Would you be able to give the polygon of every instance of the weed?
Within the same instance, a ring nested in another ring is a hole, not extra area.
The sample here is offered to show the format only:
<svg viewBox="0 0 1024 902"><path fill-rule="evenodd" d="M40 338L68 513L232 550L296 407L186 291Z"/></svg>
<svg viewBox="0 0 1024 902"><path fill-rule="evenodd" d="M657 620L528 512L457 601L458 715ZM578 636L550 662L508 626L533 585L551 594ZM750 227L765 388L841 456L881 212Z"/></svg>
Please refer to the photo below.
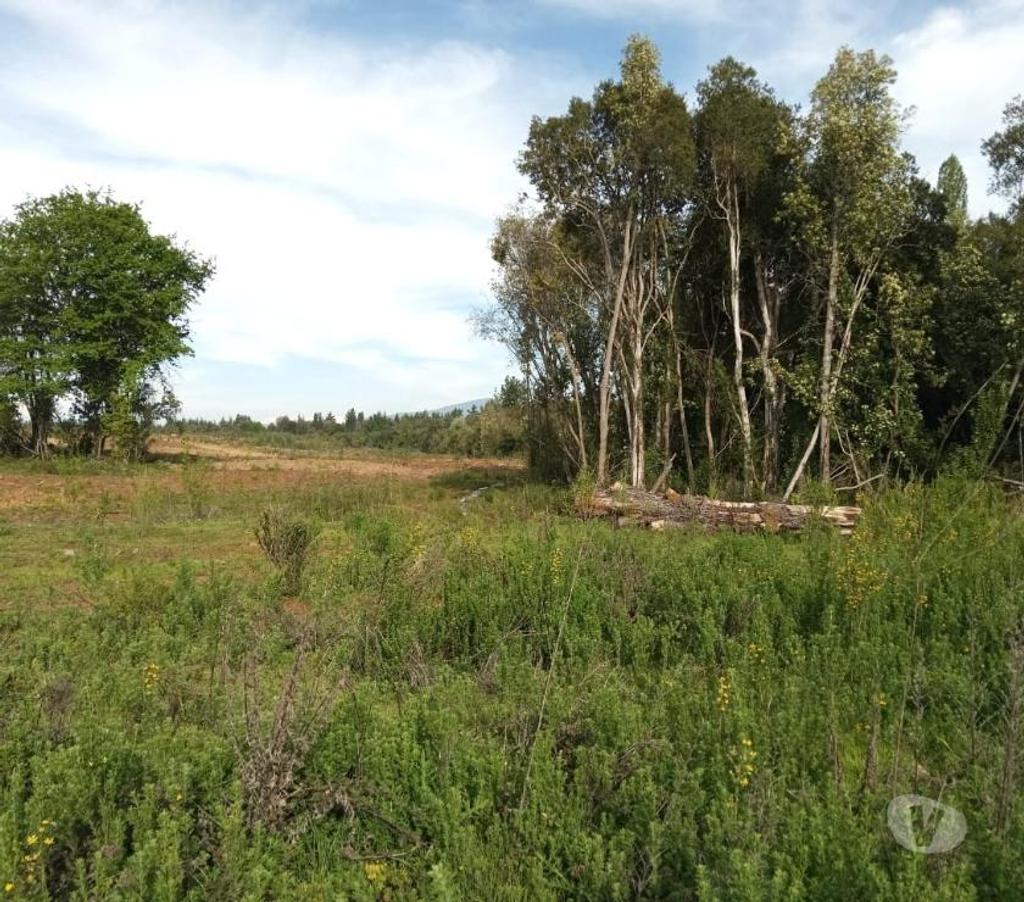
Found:
<svg viewBox="0 0 1024 902"><path fill-rule="evenodd" d="M263 511L255 531L257 541L270 562L278 572L282 580L282 590L285 595L296 595L301 591L302 575L308 553L319 531L310 522L289 516L283 509L274 507Z"/></svg>
<svg viewBox="0 0 1024 902"><path fill-rule="evenodd" d="M198 520L205 519L210 513L210 501L212 493L211 476L211 465L207 460L193 456L186 450L180 472L182 485L184 492L188 514L191 519Z"/></svg>

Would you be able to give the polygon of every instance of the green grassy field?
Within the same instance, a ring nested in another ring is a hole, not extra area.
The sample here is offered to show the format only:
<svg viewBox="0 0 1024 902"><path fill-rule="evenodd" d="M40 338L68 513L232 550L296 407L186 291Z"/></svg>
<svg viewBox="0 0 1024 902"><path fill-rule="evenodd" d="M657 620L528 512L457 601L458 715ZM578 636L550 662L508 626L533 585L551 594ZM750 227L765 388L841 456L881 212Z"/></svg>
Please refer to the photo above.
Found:
<svg viewBox="0 0 1024 902"><path fill-rule="evenodd" d="M429 458L328 461L166 455L163 462L130 466L0 464L0 889L7 898L136 899L1010 899L1024 886L1021 720L1024 679L1024 519L1019 505L987 485L947 480L870 497L857 534L846 541L819 526L798 537L632 532L573 517L571 492L529 483L518 469ZM887 803L905 792L941 799L965 814L964 843L944 854L916 854L897 845L886 824ZM298 595L282 596L280 577L261 552L253 530L268 507L317 531ZM498 485L470 502L459 502L472 488Z"/></svg>

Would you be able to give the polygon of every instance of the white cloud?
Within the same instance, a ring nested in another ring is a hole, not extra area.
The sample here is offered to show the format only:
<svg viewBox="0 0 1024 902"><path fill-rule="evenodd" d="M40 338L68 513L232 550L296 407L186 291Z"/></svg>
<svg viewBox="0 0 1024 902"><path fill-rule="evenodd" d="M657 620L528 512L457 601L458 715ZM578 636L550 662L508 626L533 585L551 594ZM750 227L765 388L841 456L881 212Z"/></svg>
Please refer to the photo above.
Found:
<svg viewBox="0 0 1024 902"><path fill-rule="evenodd" d="M989 171L979 148L982 141L1000 127L1001 110L1010 99L1024 89L1024 2L995 2L956 9L946 8L935 11L918 27L895 37L887 48L900 74L895 93L903 102L917 109L907 136L908 147L917 155L923 175L934 181L940 163L951 153L957 153L968 176L972 214L981 215L999 204L986 194Z"/></svg>
<svg viewBox="0 0 1024 902"><path fill-rule="evenodd" d="M218 274L193 316L196 347L201 359L273 365L291 355L335 361L364 372L359 385L337 387L339 396L400 409L438 398L429 376L443 377L449 401L487 391L502 378L505 363L497 350L473 340L466 319L467 298L484 302L491 268L486 245L493 218L522 188L513 163L530 114L556 86L542 79L524 92L508 54L452 42L399 52L310 34L274 8L245 12L225 6L164 5L145 0L105 3L94 0L0 0L0 15L13 16L31 28L27 45L9 55L0 78L0 109L30 120L46 117L46 131L0 124L0 207L69 184L111 185L120 198L140 201L156 228L177 233L217 259ZM448 361L417 367L415 356ZM405 394L382 396L387 386Z"/></svg>

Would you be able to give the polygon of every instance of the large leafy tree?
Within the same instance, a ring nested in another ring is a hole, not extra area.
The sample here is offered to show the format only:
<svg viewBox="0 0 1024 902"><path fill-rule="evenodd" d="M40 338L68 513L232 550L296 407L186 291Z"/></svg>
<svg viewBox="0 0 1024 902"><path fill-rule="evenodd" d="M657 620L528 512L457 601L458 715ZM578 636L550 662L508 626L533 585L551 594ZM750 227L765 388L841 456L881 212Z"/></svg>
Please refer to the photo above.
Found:
<svg viewBox="0 0 1024 902"><path fill-rule="evenodd" d="M905 232L912 205L910 186L911 165L899 147L905 116L890 90L896 75L889 58L870 51L859 53L844 47L839 51L827 74L815 85L802 136L808 163L799 183L787 197L787 206L806 250L810 275L822 300L820 351L816 395L818 422L788 490L792 490L816 443L818 448L821 480L828 484L832 474L831 451L837 393L853 344L857 314L871 290L888 251Z"/></svg>
<svg viewBox="0 0 1024 902"><path fill-rule="evenodd" d="M727 245L727 293L733 340L733 375L742 447L744 487L749 494L755 478L752 423L744 370L745 342L751 334L742 302L741 267L745 253L744 235L748 217L754 215L762 185L769 180L778 158L777 148L788 110L775 99L771 90L757 79L755 70L728 57L711 67L707 78L698 85L699 111L696 116L698 155L704 205L711 216L723 223ZM765 331L771 330L772 318L768 315L763 317ZM770 383L773 378L770 368L766 371Z"/></svg>
<svg viewBox="0 0 1024 902"><path fill-rule="evenodd" d="M619 361L628 413L632 481L639 485L644 479L644 351L664 308L666 223L687 204L694 168L694 151L689 112L682 97L661 77L658 52L649 40L634 35L627 44L622 59L620 80L600 83L589 102L575 97L564 115L534 120L520 162L521 171L529 178L549 217L560 220L580 252L567 262L597 300L603 336L602 362L598 391L598 439L596 475L599 482L607 481L609 470L609 432L613 371Z"/></svg>
<svg viewBox="0 0 1024 902"><path fill-rule="evenodd" d="M1002 390L1006 413L1010 411L1024 379L1024 95L1015 98L1004 108L1002 128L983 142L982 149L992 169L991 189L1011 201L1008 216L992 216L977 225L977 239L982 246L991 273L1001 288L997 307L999 328L993 336L1007 373L1012 372ZM1015 408L1008 430L1021 427L1024 405L1024 399Z"/></svg>
<svg viewBox="0 0 1024 902"><path fill-rule="evenodd" d="M557 222L518 210L499 220L492 244L492 254L501 271L493 286L497 304L476 319L480 333L505 344L520 363L536 416L529 422L529 461L536 470L559 474L589 467L590 425L593 421L596 378L594 364L599 348L594 322L594 298L584 279L566 262L578 255L568 236ZM554 444L559 460L551 460L547 450Z"/></svg>
<svg viewBox="0 0 1024 902"><path fill-rule="evenodd" d="M214 272L212 263L168 237L152 234L138 207L117 201L107 193L70 191L24 202L0 231L0 388L29 409L34 451L44 453L57 402L66 395L83 421L85 445L100 454L112 414L119 423L124 421L126 398L150 398L150 384L159 381L164 365L189 352L187 311Z"/></svg>

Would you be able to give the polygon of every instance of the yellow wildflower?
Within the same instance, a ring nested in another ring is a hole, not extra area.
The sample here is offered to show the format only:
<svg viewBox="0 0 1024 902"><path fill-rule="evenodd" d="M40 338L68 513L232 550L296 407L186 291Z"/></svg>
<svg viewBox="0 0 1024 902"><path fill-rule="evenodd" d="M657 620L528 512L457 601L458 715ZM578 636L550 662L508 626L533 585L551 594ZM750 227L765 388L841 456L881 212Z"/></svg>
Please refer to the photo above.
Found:
<svg viewBox="0 0 1024 902"><path fill-rule="evenodd" d="M555 548L552 554L551 563L552 584L556 586L560 584L562 577L562 553L560 548Z"/></svg>
<svg viewBox="0 0 1024 902"><path fill-rule="evenodd" d="M748 787L755 770L754 760L757 756L757 752L753 748L752 740L746 737L742 737L739 746L730 748L729 755L733 763L733 775L739 787L744 789Z"/></svg>
<svg viewBox="0 0 1024 902"><path fill-rule="evenodd" d="M724 712L729 708L731 700L731 684L728 675L724 675L718 679L718 685L716 697L716 704L720 711Z"/></svg>

